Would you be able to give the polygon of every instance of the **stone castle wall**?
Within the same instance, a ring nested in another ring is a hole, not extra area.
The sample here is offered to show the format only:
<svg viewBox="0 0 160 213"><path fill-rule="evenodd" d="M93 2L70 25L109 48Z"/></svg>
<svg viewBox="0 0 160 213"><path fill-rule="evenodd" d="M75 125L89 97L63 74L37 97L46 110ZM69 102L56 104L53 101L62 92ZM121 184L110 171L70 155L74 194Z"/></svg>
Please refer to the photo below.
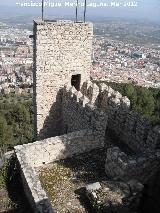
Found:
<svg viewBox="0 0 160 213"><path fill-rule="evenodd" d="M78 91L73 87L65 87L63 91L62 101L62 105L63 105L62 109L63 115L62 113L63 123L63 129L64 133L67 133L81 130L86 129L91 129L96 140L99 141L99 146L104 145L105 136L105 132L107 124L107 115L100 109L99 109L90 102L90 100L79 91Z"/></svg>
<svg viewBox="0 0 160 213"><path fill-rule="evenodd" d="M123 143L127 145L131 149L136 152L142 152L146 150L153 150L159 147L160 143L160 126L153 127L150 122L146 119L142 118L138 113L131 110L130 103L129 99L127 97L123 97L119 92L115 91L110 87L103 83L99 87L95 84L89 81L83 84L81 89L83 94L87 96L94 106L106 113L107 121L106 132L112 132L113 135Z"/></svg>
<svg viewBox="0 0 160 213"><path fill-rule="evenodd" d="M107 149L106 156L106 173L109 177L114 178L120 179L124 181L127 181L133 178L145 183L154 176L155 172L159 170L160 154L160 126L152 126L150 122L146 119L142 118L138 113L131 110L129 98L122 96L119 92L115 91L110 87L103 83L98 86L92 82L88 81L82 85L81 91L98 110L102 110L107 119L105 133L105 145ZM119 145L119 147L115 147L115 145ZM110 142L115 142L111 145Z"/></svg>
<svg viewBox="0 0 160 213"><path fill-rule="evenodd" d="M21 174L23 181L26 194L33 208L39 212L54 212L49 200L39 181L36 168L52 162L56 160L62 159L98 148L104 148L106 130L109 128L113 128L112 123L113 116L117 109L124 111L130 112L130 104L129 100L105 85L100 85L100 88L90 82L87 84L83 85L82 88L83 93L70 86L64 87L61 91L61 104L63 125L62 129L66 134L59 136L49 138L29 144L19 146L15 147L15 152L21 167ZM119 147L106 147L106 162L105 167L106 175L110 178L126 181L134 178L145 184L151 176L159 169L160 155L160 150L153 150L148 153L147 148L144 153L138 154L137 152L131 155L123 152ZM151 137L157 140L157 133ZM124 139L123 144L130 145ZM110 110L110 114L108 114L108 110ZM157 132L158 128L154 131Z"/></svg>
<svg viewBox="0 0 160 213"><path fill-rule="evenodd" d="M131 111L130 106L130 102L127 97L123 97L120 93L115 91L110 87L102 83L99 88L96 84L90 82L90 74L91 60L92 46L93 26L88 23L75 23L70 21L40 22L36 21L34 25L34 93L35 119L35 129L39 139L60 135L69 132L88 128L89 126L94 129L94 122L91 117L92 117L91 112L98 112L97 109L102 110L104 114L96 116L103 120L107 118L106 122L99 122L102 123L107 123L107 129L112 131L115 135L132 149L136 151L144 151L142 150L158 147L160 142L160 133L159 127L153 128L151 124L147 120L142 118L135 112ZM72 76L72 75L81 74L81 92L82 94L74 92L74 98L68 97L68 101L64 94L64 85L71 86L71 80ZM81 107L82 100L85 107ZM93 107L97 107L96 111ZM103 126L103 133L105 130ZM92 109L90 108L92 104Z"/></svg>
<svg viewBox="0 0 160 213"><path fill-rule="evenodd" d="M71 81L72 75L80 74L81 82L83 82L90 79L91 56L92 54L92 42L93 28L92 24L88 23L75 23L71 21L55 21L51 22L47 21L34 21L34 55L33 53L34 62L33 66L34 72L33 76L34 82L34 94L35 116L35 130L38 137L40 139L58 135L62 134L60 130L61 128L61 88L66 84L71 86Z"/></svg>

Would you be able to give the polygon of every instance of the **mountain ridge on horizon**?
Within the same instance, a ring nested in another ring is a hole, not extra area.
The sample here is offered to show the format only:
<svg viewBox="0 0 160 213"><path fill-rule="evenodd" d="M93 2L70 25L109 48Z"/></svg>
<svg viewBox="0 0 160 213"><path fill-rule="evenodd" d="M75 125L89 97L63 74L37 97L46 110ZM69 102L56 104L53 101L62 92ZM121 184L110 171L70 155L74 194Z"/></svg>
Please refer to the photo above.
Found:
<svg viewBox="0 0 160 213"><path fill-rule="evenodd" d="M87 8L87 14L86 14L89 19L91 18L94 19L96 13L96 18L105 18L109 17L114 18L122 18L129 19L142 20L147 19L145 20L153 22L157 23L160 23L160 12L157 12L157 8L155 8L155 12L154 12L152 7L152 12L149 16L147 9L139 7L135 8L124 8L118 7L112 8L106 7L108 8L98 8L91 7ZM21 15L21 14L26 15L32 15L37 16L37 15L41 16L41 7L19 7L13 4L11 5L4 5L6 4L1 2L0 5L0 18L3 17L11 17ZM48 7L44 8L44 13L46 16L49 15L55 15L57 18L67 16L71 17L75 17L75 8L73 7L68 7L70 8L65 7L47 8ZM78 13L79 11L79 17L82 17L83 20L83 9L85 8L81 7L83 8L79 8Z"/></svg>

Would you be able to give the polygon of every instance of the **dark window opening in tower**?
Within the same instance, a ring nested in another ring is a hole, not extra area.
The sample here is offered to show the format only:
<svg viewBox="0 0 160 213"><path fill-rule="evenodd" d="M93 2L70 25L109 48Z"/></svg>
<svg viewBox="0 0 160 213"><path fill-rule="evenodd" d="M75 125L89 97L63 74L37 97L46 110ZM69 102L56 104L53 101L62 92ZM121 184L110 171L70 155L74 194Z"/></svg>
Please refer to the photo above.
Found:
<svg viewBox="0 0 160 213"><path fill-rule="evenodd" d="M75 87L78 92L80 89L80 87L81 75L79 74L75 75L72 75L71 81L71 85Z"/></svg>

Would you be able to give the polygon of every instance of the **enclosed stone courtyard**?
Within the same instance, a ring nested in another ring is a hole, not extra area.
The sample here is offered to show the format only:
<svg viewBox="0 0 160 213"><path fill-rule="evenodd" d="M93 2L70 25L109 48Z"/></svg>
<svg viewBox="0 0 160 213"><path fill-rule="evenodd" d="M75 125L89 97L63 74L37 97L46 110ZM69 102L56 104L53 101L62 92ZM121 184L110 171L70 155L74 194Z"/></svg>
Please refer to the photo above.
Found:
<svg viewBox="0 0 160 213"><path fill-rule="evenodd" d="M131 180L127 182L117 181L113 181L109 179L105 172L105 159L106 153L105 149L97 149L86 153L76 155L73 157L62 160L57 161L38 168L37 169L42 186L46 192L49 199L55 212L60 213L90 213L94 212L117 213L134 213L138 211L140 200L142 196L143 186L142 184L135 180Z"/></svg>
<svg viewBox="0 0 160 213"><path fill-rule="evenodd" d="M93 183L99 181L106 180L107 178L104 167L105 163L105 151L101 149L97 149L83 154L74 156L74 157L52 163L38 169L39 171L39 175L42 185L47 193L48 197L49 197L54 208L59 212L65 212L63 213L69 212L73 213L91 212L91 207L88 202L85 196L85 188L89 183Z"/></svg>

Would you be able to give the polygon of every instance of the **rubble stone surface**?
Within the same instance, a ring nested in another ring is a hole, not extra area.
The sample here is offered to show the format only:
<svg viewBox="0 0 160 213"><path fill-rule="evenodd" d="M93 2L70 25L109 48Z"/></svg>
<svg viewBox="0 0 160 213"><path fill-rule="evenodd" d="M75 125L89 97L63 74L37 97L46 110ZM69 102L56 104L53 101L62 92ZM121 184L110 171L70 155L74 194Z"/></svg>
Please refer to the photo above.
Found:
<svg viewBox="0 0 160 213"><path fill-rule="evenodd" d="M97 189L91 188L91 184L90 187L86 186L86 194L90 201L93 208L96 212L106 213L133 213L138 212L139 203L142 196L143 186L143 185L138 182L134 180L131 180L131 181L127 183L123 182L109 181L104 181L99 183L100 187ZM94 182L93 185L95 184Z"/></svg>

